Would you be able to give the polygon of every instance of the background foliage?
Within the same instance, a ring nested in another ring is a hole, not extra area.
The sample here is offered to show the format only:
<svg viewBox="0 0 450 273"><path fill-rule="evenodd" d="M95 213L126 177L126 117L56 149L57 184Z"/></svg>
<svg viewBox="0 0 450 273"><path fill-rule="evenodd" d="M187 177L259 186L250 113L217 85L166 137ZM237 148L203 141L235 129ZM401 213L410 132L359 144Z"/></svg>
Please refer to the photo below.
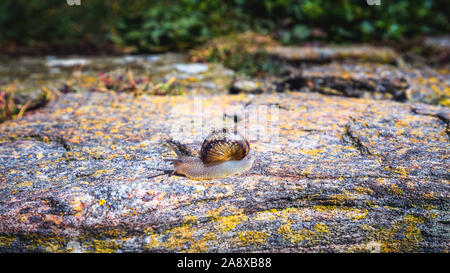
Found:
<svg viewBox="0 0 450 273"><path fill-rule="evenodd" d="M142 0L132 1L121 0L113 1L91 0L81 0L81 6L69 6L64 0L1 0L0 5L0 44L11 43L30 46L42 43L49 45L91 44L96 45L113 43L134 52L149 52L191 48L217 36L250 30L272 35L279 41L286 44L292 44L308 41L347 42L352 41L362 42L379 41L399 41L420 35L448 33L450 29L447 16L450 12L446 1L432 0L401 0L393 1L381 0L381 6L368 6L366 0L226 0L194 0L164 1L160 0L146 1Z"/></svg>

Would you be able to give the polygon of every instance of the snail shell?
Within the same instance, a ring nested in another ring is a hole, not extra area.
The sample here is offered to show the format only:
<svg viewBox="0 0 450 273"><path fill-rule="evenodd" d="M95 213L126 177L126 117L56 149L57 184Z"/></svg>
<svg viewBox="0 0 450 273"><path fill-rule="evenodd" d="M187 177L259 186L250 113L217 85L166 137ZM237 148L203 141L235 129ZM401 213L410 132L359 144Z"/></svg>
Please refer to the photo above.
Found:
<svg viewBox="0 0 450 273"><path fill-rule="evenodd" d="M166 159L174 163L174 169L173 173L181 174L193 179L207 179L220 178L240 173L248 170L253 166L254 158L248 156L250 149L249 143L245 137L238 133L224 128L225 129L215 130L206 137L202 144L199 157L183 156L174 146L169 143L170 147L174 150L177 155L177 159Z"/></svg>
<svg viewBox="0 0 450 273"><path fill-rule="evenodd" d="M216 130L210 133L205 139L202 145L200 152L200 157L203 163L208 164L213 164L216 162L231 160L240 160L247 156L249 152L250 148L249 143L245 137L238 133L231 133L228 129L224 129Z"/></svg>

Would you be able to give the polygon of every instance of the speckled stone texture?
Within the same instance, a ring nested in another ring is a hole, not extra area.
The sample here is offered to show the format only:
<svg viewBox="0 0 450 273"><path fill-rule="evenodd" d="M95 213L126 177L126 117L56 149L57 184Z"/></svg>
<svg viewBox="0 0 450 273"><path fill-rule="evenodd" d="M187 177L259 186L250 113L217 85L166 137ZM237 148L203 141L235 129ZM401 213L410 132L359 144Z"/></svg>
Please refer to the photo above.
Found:
<svg viewBox="0 0 450 273"><path fill-rule="evenodd" d="M51 252L257 252L447 252L449 248L449 109L444 107L328 96L315 93L286 93L280 94L258 95L220 95L203 97L204 120L235 118L240 125L246 121L245 111L255 106L269 109L268 120L278 120L279 130L270 130L261 138L250 138L253 155L257 157L255 164L249 172L237 176L214 180L193 181L181 176L158 175L172 167L162 159L175 156L164 143L168 136L192 151L198 150L203 133L197 132L193 141L187 141L172 128L183 127L199 100L191 96L162 97L107 93L66 94L35 114L0 124L0 252Z"/></svg>
<svg viewBox="0 0 450 273"><path fill-rule="evenodd" d="M316 91L324 94L377 99L388 99L400 101L418 102L432 104L440 104L445 106L449 106L450 96L450 74L448 68L435 69L424 66L420 68L413 68L407 67L401 68L390 65L386 65L370 63L350 63L333 63L322 65L313 65L305 66L300 73L294 75L279 83L287 85L292 89L298 89L304 87L310 88L308 90Z"/></svg>

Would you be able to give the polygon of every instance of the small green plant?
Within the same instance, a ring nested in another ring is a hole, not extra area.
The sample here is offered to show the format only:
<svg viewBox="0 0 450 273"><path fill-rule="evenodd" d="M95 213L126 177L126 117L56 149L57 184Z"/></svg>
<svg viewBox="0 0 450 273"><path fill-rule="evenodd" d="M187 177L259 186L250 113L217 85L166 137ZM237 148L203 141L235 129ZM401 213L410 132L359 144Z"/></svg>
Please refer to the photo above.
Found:
<svg viewBox="0 0 450 273"><path fill-rule="evenodd" d="M150 76L146 75L135 76L131 69L127 70L121 69L120 69L106 73L99 71L97 75L98 79L92 80L93 76L82 77L80 71L76 71L72 77L68 79L66 83L57 90L61 93L80 92L92 91L90 92L124 92L136 95L148 94L155 95L178 95L181 91L179 87L176 83L176 78L172 77L166 82L152 82Z"/></svg>
<svg viewBox="0 0 450 273"><path fill-rule="evenodd" d="M32 100L29 100L23 105L17 103L14 99L15 84L10 84L3 92L0 88L0 122L6 121L6 120L18 118L22 117L25 112L28 108Z"/></svg>
<svg viewBox="0 0 450 273"><path fill-rule="evenodd" d="M206 18L206 14L197 10L190 10L188 13L182 4L166 3L157 0L158 5L153 5L144 11L139 11L135 13L126 14L119 19L110 36L113 42L123 46L131 46L133 51L166 51L171 49L175 49L179 50L191 47L203 41L209 37L209 29Z"/></svg>
<svg viewBox="0 0 450 273"><path fill-rule="evenodd" d="M240 34L232 34L218 37L211 40L203 46L190 51L193 61L197 61L216 62L221 63L241 73L253 76L274 75L281 73L281 61L273 59L266 51L266 48L280 45L268 35L259 34L254 32L245 32Z"/></svg>

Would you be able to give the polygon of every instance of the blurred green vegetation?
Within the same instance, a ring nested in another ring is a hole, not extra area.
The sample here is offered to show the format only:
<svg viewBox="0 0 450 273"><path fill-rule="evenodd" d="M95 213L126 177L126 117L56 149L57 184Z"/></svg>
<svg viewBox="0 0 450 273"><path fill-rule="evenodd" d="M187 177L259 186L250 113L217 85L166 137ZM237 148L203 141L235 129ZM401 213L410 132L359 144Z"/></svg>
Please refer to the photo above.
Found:
<svg viewBox="0 0 450 273"><path fill-rule="evenodd" d="M234 0L190 0L168 1L157 0L149 1L140 0L134 1L119 0L113 1L91 0L81 0L81 6L70 6L63 0L1 0L0 5L0 44L11 43L30 46L42 43L49 45L102 44L113 43L132 52L150 52L172 50L180 50L191 48L217 36L250 30L265 34L269 34L282 43L291 44L308 41L346 42L397 41L422 35L448 33L450 28L447 16L450 12L446 1L434 0L401 0L393 1L381 0L381 6L369 6L366 0Z"/></svg>

